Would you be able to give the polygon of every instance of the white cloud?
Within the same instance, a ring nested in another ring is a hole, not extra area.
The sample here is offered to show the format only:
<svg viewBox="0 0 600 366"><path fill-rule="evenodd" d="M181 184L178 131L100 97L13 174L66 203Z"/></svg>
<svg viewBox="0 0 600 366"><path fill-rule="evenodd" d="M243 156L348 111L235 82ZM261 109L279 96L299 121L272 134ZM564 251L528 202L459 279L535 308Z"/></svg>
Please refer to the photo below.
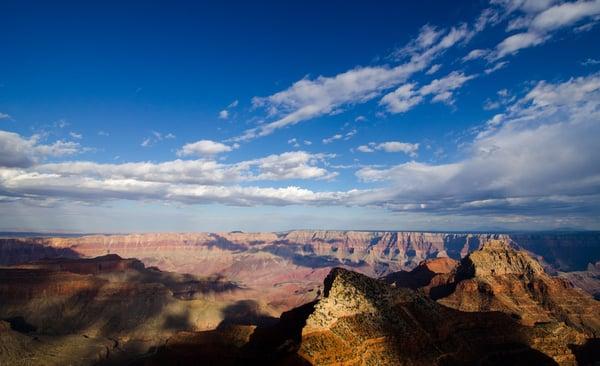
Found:
<svg viewBox="0 0 600 366"><path fill-rule="evenodd" d="M300 147L300 145L297 139L296 138L292 138L287 141L287 143L293 146L294 147Z"/></svg>
<svg viewBox="0 0 600 366"><path fill-rule="evenodd" d="M102 136L106 137L110 135L108 132L104 131L98 131L98 135L101 136Z"/></svg>
<svg viewBox="0 0 600 366"><path fill-rule="evenodd" d="M410 143L395 141L390 141L379 143L371 142L367 145L361 145L356 149L361 152L369 153L373 152L377 150L384 151L390 153L394 153L401 152L406 154L412 157L416 157L419 147L419 143Z"/></svg>
<svg viewBox="0 0 600 366"><path fill-rule="evenodd" d="M484 71L485 74L490 74L505 67L508 63L508 61L500 61L502 62L497 62L496 64L489 68L486 68Z"/></svg>
<svg viewBox="0 0 600 366"><path fill-rule="evenodd" d="M54 123L54 127L61 128L61 129L66 127L70 124L65 120L63 119L60 119Z"/></svg>
<svg viewBox="0 0 600 366"><path fill-rule="evenodd" d="M503 57L507 55L515 53L522 49L527 48L541 44L547 40L547 36L535 33L525 32L523 33L519 33L508 37L498 44L496 48L496 52L492 58L495 59Z"/></svg>
<svg viewBox="0 0 600 366"><path fill-rule="evenodd" d="M27 140L16 133L0 130L0 167L28 167L48 157L59 157L78 154L82 149L79 143L64 141L59 140L51 144L40 144L40 136L34 135Z"/></svg>
<svg viewBox="0 0 600 366"><path fill-rule="evenodd" d="M367 118L364 116L360 115L358 116L353 120L356 122L362 122L367 121Z"/></svg>
<svg viewBox="0 0 600 366"><path fill-rule="evenodd" d="M580 63L584 66L591 66L598 65L600 64L600 60L597 60L592 58L588 58L584 61Z"/></svg>
<svg viewBox="0 0 600 366"><path fill-rule="evenodd" d="M579 1L563 3L552 7L545 10L536 16L531 23L530 28L539 32L547 32L571 25L583 19L600 14L600 0L585 1L581 0Z"/></svg>
<svg viewBox="0 0 600 366"><path fill-rule="evenodd" d="M227 120L230 116L230 110L238 106L239 102L238 100L234 100L234 101L230 103L227 107L219 112L219 119Z"/></svg>
<svg viewBox="0 0 600 366"><path fill-rule="evenodd" d="M465 83L475 77L475 75L466 75L461 72L454 71L443 78L436 79L415 91L416 84L412 83L405 84L394 91L384 96L381 100L380 104L385 106L389 113L404 113L423 101L424 96L433 95L432 102L443 102L447 104L454 104L453 91L459 88Z"/></svg>
<svg viewBox="0 0 600 366"><path fill-rule="evenodd" d="M517 53L519 50L539 45L545 42L551 38L553 32L566 27L574 25L585 19L600 15L600 0L580 0L578 1L560 3L556 4L556 1L512 1L504 2L504 4L509 11L521 10L526 13L525 15L511 20L508 27L508 30L527 28L527 31L509 36L497 45L495 52L489 55L489 59L493 60Z"/></svg>
<svg viewBox="0 0 600 366"><path fill-rule="evenodd" d="M243 167L256 166L258 170L258 174L251 179L256 180L273 180L296 179L331 179L338 174L334 172L329 172L324 168L316 166L317 164L332 156L321 154L312 154L302 151L296 151L271 155L259 159L238 163L237 166Z"/></svg>
<svg viewBox="0 0 600 366"><path fill-rule="evenodd" d="M441 64L434 64L427 70L426 75L431 75L436 73L442 66Z"/></svg>
<svg viewBox="0 0 600 366"><path fill-rule="evenodd" d="M362 167L354 174L364 182L378 182L376 188L358 190L317 192L296 186L276 187L245 186L248 182L297 179L332 179L337 173L327 170L329 155L291 152L230 164L223 164L213 160L178 160L161 163L102 164L87 162L71 162L35 165L37 159L20 159L19 156L31 157L40 144L33 139L25 139L14 133L2 132L0 148L10 147L10 153L0 153L5 168L0 169L0 189L4 194L21 199L28 197L73 200L119 199L176 201L190 203L207 203L216 202L235 205L282 205L289 204L374 206L397 210L430 212L457 215L568 215L575 213L598 218L600 203L600 147L597 142L600 131L600 74L594 74L559 83L539 82L520 99L512 103L490 123L482 126L480 132L466 148L463 159L447 164L429 164L415 161L389 167ZM364 150L399 151L410 154L410 149L398 142L368 144ZM37 154L58 154L69 151L61 144L49 144ZM500 91L499 96L510 97L510 92ZM28 153L14 154L20 147ZM9 160L7 156L18 156Z"/></svg>
<svg viewBox="0 0 600 366"><path fill-rule="evenodd" d="M168 139L175 139L176 137L173 133L169 133L165 134L162 133L157 131L151 131L151 136L144 139L141 144L142 147L148 147L152 146L158 142ZM108 137L108 134L104 135Z"/></svg>
<svg viewBox="0 0 600 366"><path fill-rule="evenodd" d="M360 195L361 202L377 203L392 209L401 209L433 210L439 213L447 211L462 214L473 211L497 214L513 211L541 215L553 213L579 212L593 210L597 215L600 202L600 147L597 143L597 138L600 134L600 75L596 74L556 84L540 82L523 97L494 118L494 123L488 123L473 142L468 150L468 157L455 163L436 165L412 162L388 168L364 167L355 174L362 180L388 182L387 187Z"/></svg>
<svg viewBox="0 0 600 366"><path fill-rule="evenodd" d="M0 120L7 119L11 119L11 116L5 113L0 112Z"/></svg>
<svg viewBox="0 0 600 366"><path fill-rule="evenodd" d="M69 131L69 136L70 136L75 139L82 139L83 135L80 133L75 132L71 131L70 133Z"/></svg>
<svg viewBox="0 0 600 366"><path fill-rule="evenodd" d="M407 111L421 102L423 98L418 91L414 90L416 83L409 83L401 86L394 91L385 95L380 102L381 105L385 105L388 111L392 113L402 113Z"/></svg>
<svg viewBox="0 0 600 366"><path fill-rule="evenodd" d="M324 138L322 141L323 144L328 144L333 142L337 140L341 140L343 137L343 135L341 134L336 134L332 136L327 138Z"/></svg>
<svg viewBox="0 0 600 366"><path fill-rule="evenodd" d="M515 101L516 97L510 94L510 92L506 89L501 89L497 91L498 99L494 100L488 99L485 100L483 108L486 110L490 110L497 109Z"/></svg>
<svg viewBox="0 0 600 366"><path fill-rule="evenodd" d="M361 152L368 153L374 152L374 149L373 149L367 145L361 145L357 147L357 150Z"/></svg>
<svg viewBox="0 0 600 366"><path fill-rule="evenodd" d="M144 147L148 147L152 145L152 139L148 137L149 138L145 138L140 145L140 146Z"/></svg>
<svg viewBox="0 0 600 366"><path fill-rule="evenodd" d="M489 55L489 50L481 49L475 49L470 51L467 55L462 58L463 63L464 62L476 59L485 57L488 53Z"/></svg>
<svg viewBox="0 0 600 366"><path fill-rule="evenodd" d="M296 124L305 120L336 112L345 106L351 104L363 103L377 97L384 91L398 85L415 73L423 70L428 67L433 60L448 49L461 42L468 41L475 33L464 24L447 30L438 29L429 25L422 27L418 37L413 40L406 46L394 53L394 57L399 60L409 59L398 66L391 67L386 65L369 67L358 67L331 77L320 76L314 79L305 78L296 82L287 89L266 97L253 97L253 106L262 107L268 111L270 116L275 116L276 120L245 131L236 141L248 140L268 135L281 128Z"/></svg>
<svg viewBox="0 0 600 366"><path fill-rule="evenodd" d="M161 163L141 162L137 163L105 164L90 162L68 162L37 165L29 168L8 168L0 169L0 191L13 197L46 198L54 198L70 200L96 200L119 199L142 200L150 199L196 203L206 203L215 202L239 205L262 204L272 204L276 205L302 203L323 204L337 197L345 197L348 193L338 192L316 192L293 186L279 188L240 186L241 182L290 180L291 179L333 179L337 174L321 166L334 155L314 154L300 151L286 153L230 164L222 164L212 160L177 160Z"/></svg>
<svg viewBox="0 0 600 366"><path fill-rule="evenodd" d="M513 12L517 10L520 10L526 13L537 13L546 9L550 7L559 0L493 0L494 3L500 4L506 8L507 12Z"/></svg>
<svg viewBox="0 0 600 366"><path fill-rule="evenodd" d="M337 140L346 140L346 141L350 139L355 135L356 135L357 131L356 129L353 129L348 132L344 134L336 134L328 138L323 139L322 142L324 144L329 144Z"/></svg>
<svg viewBox="0 0 600 366"><path fill-rule="evenodd" d="M209 140L200 140L195 142L185 144L181 149L177 151L177 155L181 157L188 156L210 156L218 154L232 151L237 146L235 145L230 146L222 143Z"/></svg>

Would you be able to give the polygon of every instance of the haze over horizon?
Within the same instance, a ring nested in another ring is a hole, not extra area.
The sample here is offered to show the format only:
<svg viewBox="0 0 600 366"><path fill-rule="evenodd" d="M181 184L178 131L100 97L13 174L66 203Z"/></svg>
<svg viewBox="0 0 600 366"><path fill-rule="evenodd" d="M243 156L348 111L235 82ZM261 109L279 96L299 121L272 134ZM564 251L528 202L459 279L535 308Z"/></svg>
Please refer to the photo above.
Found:
<svg viewBox="0 0 600 366"><path fill-rule="evenodd" d="M447 231L600 229L600 38L600 1L494 0L490 2L455 2L383 3L376 7L357 2L305 2L298 4L271 2L202 4L154 2L142 5L23 2L0 2L0 36L4 56L0 64L0 231L81 232L112 232L283 231L298 228L329 229Z"/></svg>

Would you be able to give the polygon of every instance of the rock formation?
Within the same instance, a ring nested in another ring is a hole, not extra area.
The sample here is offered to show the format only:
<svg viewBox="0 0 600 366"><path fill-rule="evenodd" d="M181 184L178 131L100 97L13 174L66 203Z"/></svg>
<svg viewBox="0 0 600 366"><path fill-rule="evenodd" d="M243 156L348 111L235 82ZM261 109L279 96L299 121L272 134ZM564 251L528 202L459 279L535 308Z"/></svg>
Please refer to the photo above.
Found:
<svg viewBox="0 0 600 366"><path fill-rule="evenodd" d="M423 294L409 289L393 287L360 274L342 269L334 269L326 278L324 295L306 321L298 354L309 363L317 365L357 365L361 364L388 365L508 364L560 364L567 365L574 364L576 359L569 345L580 345L585 343L585 335L559 322L551 322L529 326L520 324L506 314L498 312L463 312L440 305Z"/></svg>
<svg viewBox="0 0 600 366"><path fill-rule="evenodd" d="M248 298L258 299L281 312L314 300L327 273L334 267L342 267L374 277L378 277L403 270L408 271L418 266L421 262L446 257L458 260L492 239L507 240L535 253L547 268L560 271L584 270L588 262L600 261L600 235L594 232L588 233L492 234L400 232L330 231L292 231L284 233L166 233L115 235L94 235L75 237L0 238L0 264L17 264L44 258L87 258L112 254L140 259L147 267L156 267L163 271L186 273L199 276L219 276L238 283L248 291ZM600 282L593 276L576 283L589 290Z"/></svg>
<svg viewBox="0 0 600 366"><path fill-rule="evenodd" d="M585 271L561 272L558 273L559 276L566 279L577 287L582 289L593 296L596 300L600 300L600 260L594 264L590 263Z"/></svg>
<svg viewBox="0 0 600 366"><path fill-rule="evenodd" d="M582 332L591 337L600 337L600 303L584 292L574 287L566 280L546 274L540 264L524 252L514 248L507 241L495 240L485 244L478 250L466 256L456 268L445 287L454 288L449 295L439 299L439 303L463 311L500 311L512 315L523 324L529 325L557 321L565 322L569 326Z"/></svg>
<svg viewBox="0 0 600 366"><path fill-rule="evenodd" d="M178 332L213 329L238 312L253 314L264 309L258 304L239 303L241 289L234 283L217 278L201 278L189 275L163 272L152 268L146 268L138 259L124 259L113 254L91 259L59 259L43 260L10 267L0 267L0 348L0 365L28 365L33 364L56 365L89 365L102 359L117 363L145 353L152 347L157 347Z"/></svg>

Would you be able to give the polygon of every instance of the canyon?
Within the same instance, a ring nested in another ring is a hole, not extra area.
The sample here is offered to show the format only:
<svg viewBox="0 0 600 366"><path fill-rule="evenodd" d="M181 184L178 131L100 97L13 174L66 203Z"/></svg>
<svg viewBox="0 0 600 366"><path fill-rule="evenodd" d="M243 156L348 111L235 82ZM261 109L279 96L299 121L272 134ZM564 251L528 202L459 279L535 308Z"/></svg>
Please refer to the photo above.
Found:
<svg viewBox="0 0 600 366"><path fill-rule="evenodd" d="M597 264L600 260L600 234L595 232L573 233L529 233L513 234L330 231L294 231L283 233L172 233L54 237L0 237L0 362L12 365L25 365L36 359L47 365L131 364L135 365L196 364L199 358L210 364L440 364L505 363L574 365L600 356L594 353L600 333L600 303L592 297L598 289Z"/></svg>

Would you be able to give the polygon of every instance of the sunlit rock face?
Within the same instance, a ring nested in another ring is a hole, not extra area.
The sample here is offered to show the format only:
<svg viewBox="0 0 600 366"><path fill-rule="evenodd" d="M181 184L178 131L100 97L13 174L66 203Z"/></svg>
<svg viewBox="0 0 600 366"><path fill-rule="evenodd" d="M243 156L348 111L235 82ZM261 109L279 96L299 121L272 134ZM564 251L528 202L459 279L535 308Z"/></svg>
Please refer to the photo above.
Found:
<svg viewBox="0 0 600 366"><path fill-rule="evenodd" d="M499 240L488 242L480 249L471 253L460 262L447 282L453 289L451 294L439 299L438 302L453 308L465 311L501 311L512 315L524 324L530 325L547 322L560 321L592 337L598 337L600 333L600 303L562 278L550 276L545 272L538 262L524 252L513 247L509 242Z"/></svg>
<svg viewBox="0 0 600 366"><path fill-rule="evenodd" d="M549 322L532 326L522 325L509 315L499 312L463 312L440 305L423 294L409 289L394 287L357 273L342 269L334 269L326 278L323 298L315 305L313 313L309 315L302 331L302 339L298 354L312 365L358 365L362 364L385 365L435 365L458 364L534 364L549 365L558 363L564 365L575 365L576 357L568 345L583 345L587 339L583 333L560 322Z"/></svg>

